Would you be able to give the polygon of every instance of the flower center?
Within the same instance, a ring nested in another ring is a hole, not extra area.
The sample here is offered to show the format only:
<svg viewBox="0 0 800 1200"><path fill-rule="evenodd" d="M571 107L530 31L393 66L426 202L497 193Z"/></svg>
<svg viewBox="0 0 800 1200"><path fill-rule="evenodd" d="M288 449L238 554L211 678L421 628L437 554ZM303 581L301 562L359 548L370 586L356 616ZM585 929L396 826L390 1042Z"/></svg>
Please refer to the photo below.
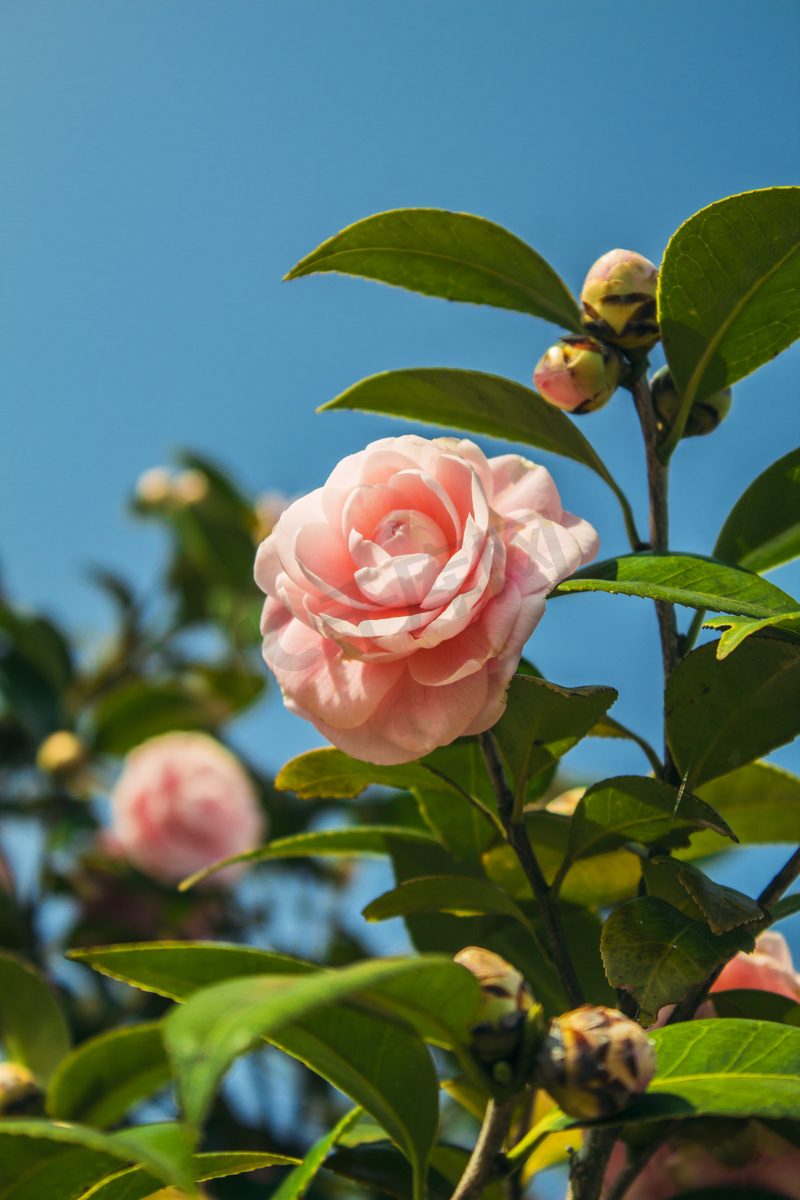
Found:
<svg viewBox="0 0 800 1200"><path fill-rule="evenodd" d="M437 522L418 510L394 510L383 517L375 529L371 540L393 557L403 555L424 553L434 558L442 565L448 561L450 551L444 534Z"/></svg>

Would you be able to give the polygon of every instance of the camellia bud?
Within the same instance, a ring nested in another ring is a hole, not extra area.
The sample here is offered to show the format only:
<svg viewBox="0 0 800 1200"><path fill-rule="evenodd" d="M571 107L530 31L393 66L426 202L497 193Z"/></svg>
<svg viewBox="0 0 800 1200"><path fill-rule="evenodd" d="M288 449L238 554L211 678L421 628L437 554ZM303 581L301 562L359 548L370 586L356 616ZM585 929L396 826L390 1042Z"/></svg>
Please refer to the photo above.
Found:
<svg viewBox="0 0 800 1200"><path fill-rule="evenodd" d="M576 1118L590 1120L618 1113L647 1088L655 1072L656 1060L652 1041L637 1023L616 1010L598 1006L585 1005L553 1020L543 1043L538 1064L538 1080L567 1114Z"/></svg>
<svg viewBox="0 0 800 1200"><path fill-rule="evenodd" d="M526 1016L533 1005L533 998L520 972L497 954L479 947L467 947L455 955L455 961L466 968L476 977L481 987L481 1003L476 1024L471 1027L472 1049L478 1059L488 1064L511 1057L519 1043Z"/></svg>
<svg viewBox="0 0 800 1200"><path fill-rule="evenodd" d="M682 435L683 438L705 435L713 431L729 413L732 400L732 389L726 388L701 401L695 401L691 406ZM653 404L656 414L659 437L662 441L671 429L680 406L681 399L668 368L664 367L655 374L651 381L651 392Z"/></svg>
<svg viewBox="0 0 800 1200"><path fill-rule="evenodd" d="M586 336L572 335L563 338L549 349L537 364L533 378L537 389L544 399L555 406L578 415L595 411L606 404L618 386L622 367L620 356L613 347Z"/></svg>
<svg viewBox="0 0 800 1200"><path fill-rule="evenodd" d="M581 295L584 327L593 335L628 350L649 350L659 339L656 302L658 270L653 263L637 253L616 248L602 256L589 271Z"/></svg>
<svg viewBox="0 0 800 1200"><path fill-rule="evenodd" d="M77 737L71 731L61 730L50 735L41 743L37 751L36 762L39 769L56 776L66 777L81 768L86 763L86 749Z"/></svg>
<svg viewBox="0 0 800 1200"><path fill-rule="evenodd" d="M1 1062L0 1067L0 1115L4 1116L25 1115L41 1111L42 1094L32 1074L26 1067L14 1062Z"/></svg>
<svg viewBox="0 0 800 1200"><path fill-rule="evenodd" d="M165 505L172 497L172 482L170 473L165 467L152 467L142 473L135 486L135 495L140 504L150 507L159 507Z"/></svg>
<svg viewBox="0 0 800 1200"><path fill-rule="evenodd" d="M187 469L179 473L171 483L170 490L171 497L177 504L194 505L201 503L208 495L210 490L208 477L205 473L197 469Z"/></svg>

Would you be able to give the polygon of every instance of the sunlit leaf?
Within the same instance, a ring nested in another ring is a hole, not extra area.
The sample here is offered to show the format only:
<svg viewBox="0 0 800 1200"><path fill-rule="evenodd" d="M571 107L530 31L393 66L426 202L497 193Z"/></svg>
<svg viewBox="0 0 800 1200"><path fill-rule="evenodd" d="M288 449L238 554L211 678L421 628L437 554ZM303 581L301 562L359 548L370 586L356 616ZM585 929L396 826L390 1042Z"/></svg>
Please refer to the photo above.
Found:
<svg viewBox="0 0 800 1200"><path fill-rule="evenodd" d="M70 1048L70 1036L62 1010L52 991L32 965L6 951L0 951L0 1036L8 1058L25 1066L45 1085Z"/></svg>
<svg viewBox="0 0 800 1200"><path fill-rule="evenodd" d="M51 1080L46 1099L47 1110L50 1116L61 1120L78 1121L101 1128L106 1128L120 1120L132 1104L152 1094L169 1081L169 1067L161 1038L159 1023L146 1022L107 1031L84 1042L63 1059Z"/></svg>

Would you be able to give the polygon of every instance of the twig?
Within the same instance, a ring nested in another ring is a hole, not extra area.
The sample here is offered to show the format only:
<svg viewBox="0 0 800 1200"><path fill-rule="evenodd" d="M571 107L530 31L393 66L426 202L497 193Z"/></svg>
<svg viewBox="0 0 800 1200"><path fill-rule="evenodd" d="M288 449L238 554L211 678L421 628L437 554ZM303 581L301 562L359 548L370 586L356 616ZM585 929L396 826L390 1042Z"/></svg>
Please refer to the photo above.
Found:
<svg viewBox="0 0 800 1200"><path fill-rule="evenodd" d="M478 735L490 779L497 801L498 811L509 842L516 853L537 902L557 971L570 1006L577 1007L585 1001L567 945L557 907L551 900L548 886L532 846L523 820L518 823L513 821L514 799L506 779L495 740L490 731Z"/></svg>
<svg viewBox="0 0 800 1200"><path fill-rule="evenodd" d="M606 1170L618 1133L616 1128L610 1129L601 1127L587 1129L584 1135L583 1145L572 1157L570 1169L570 1200L599 1200L603 1185Z"/></svg>
<svg viewBox="0 0 800 1200"><path fill-rule="evenodd" d="M518 1098L516 1094L500 1104L491 1098L488 1103L478 1139L462 1176L450 1200L474 1200L481 1195L495 1173L498 1158L509 1130Z"/></svg>
<svg viewBox="0 0 800 1200"><path fill-rule="evenodd" d="M796 850L761 893L758 898L758 903L768 909L777 902L800 874L800 847ZM673 1011L668 1019L667 1024L676 1024L693 1018L697 1010L707 997L713 985L719 977L726 963L718 966L704 982L692 989Z"/></svg>
<svg viewBox="0 0 800 1200"><path fill-rule="evenodd" d="M681 1125L681 1120L674 1120L665 1124L660 1133L649 1145L644 1148L634 1161L630 1163L621 1171L613 1185L606 1195L605 1200L623 1200L628 1189L655 1154L669 1139Z"/></svg>
<svg viewBox="0 0 800 1200"><path fill-rule="evenodd" d="M655 413L646 374L643 370L632 383L630 388L641 426L645 444L649 499L649 520L650 542L653 551L664 555L668 550L669 535L668 518L668 466L660 461L657 452L658 443ZM656 600L655 604L662 650L664 685L679 661L677 622L674 607L670 602ZM679 779L669 747L665 740L664 763L664 780L675 784Z"/></svg>

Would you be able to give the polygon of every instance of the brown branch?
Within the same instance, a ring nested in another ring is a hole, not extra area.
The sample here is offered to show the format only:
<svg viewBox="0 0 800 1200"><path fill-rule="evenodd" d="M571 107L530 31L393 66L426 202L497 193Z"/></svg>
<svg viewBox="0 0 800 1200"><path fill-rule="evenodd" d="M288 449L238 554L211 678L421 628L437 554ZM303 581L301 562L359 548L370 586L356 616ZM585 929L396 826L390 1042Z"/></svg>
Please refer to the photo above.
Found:
<svg viewBox="0 0 800 1200"><path fill-rule="evenodd" d="M484 1190L496 1172L497 1160L510 1127L518 1097L516 1094L500 1104L493 1099L489 1100L477 1141L464 1172L450 1200L476 1200Z"/></svg>

